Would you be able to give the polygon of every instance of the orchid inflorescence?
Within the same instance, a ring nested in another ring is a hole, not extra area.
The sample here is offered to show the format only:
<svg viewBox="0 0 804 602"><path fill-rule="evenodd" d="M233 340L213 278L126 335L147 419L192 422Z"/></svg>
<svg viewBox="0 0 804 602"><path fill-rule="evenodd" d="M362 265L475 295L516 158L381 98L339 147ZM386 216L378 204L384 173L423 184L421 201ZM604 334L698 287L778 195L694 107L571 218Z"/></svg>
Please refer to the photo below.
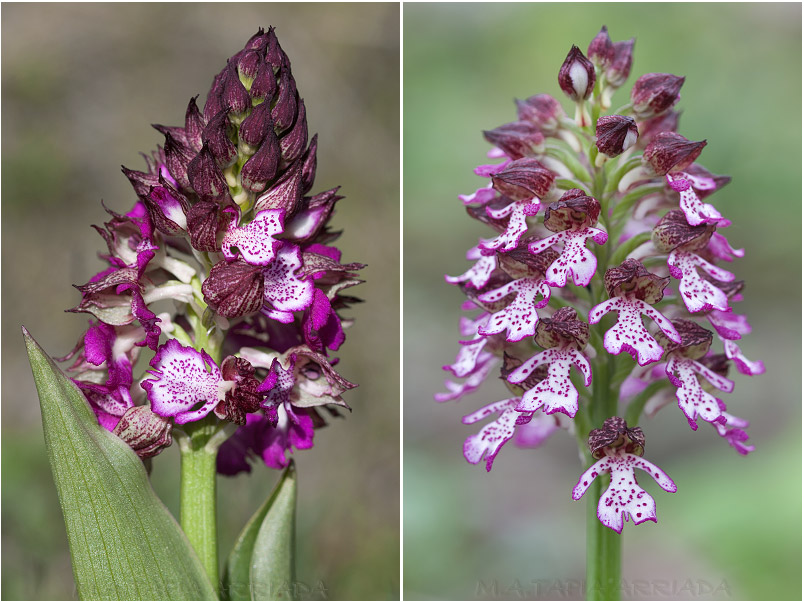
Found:
<svg viewBox="0 0 804 602"><path fill-rule="evenodd" d="M464 457L475 465L485 458L487 471L508 439L523 447L537 447L559 428L573 433L596 461L584 472L571 494L577 501L599 474L611 473L610 486L600 499L597 514L602 523L620 534L629 515L635 524L656 519L655 500L637 485L634 468L644 469L668 492L677 490L673 480L643 457L646 438L636 423L643 412L650 416L675 399L690 428L697 430L699 417L741 455L755 449L747 443L747 421L729 414L718 392L731 392L735 384L725 376L732 363L744 375L764 373L763 362L747 360L737 342L752 330L745 316L734 312L730 304L740 300L744 283L718 264L744 256L720 232L731 223L705 199L728 183L730 177L713 175L695 161L707 143L691 141L678 134L679 113L674 110L684 78L655 72L641 76L632 87L629 103L607 115L614 92L625 83L631 70L634 40L612 43L605 26L588 46L587 56L574 45L559 71L559 87L575 104L575 119L568 118L557 100L544 93L516 102L518 120L483 133L494 147L487 155L500 162L478 166L474 172L488 183L472 194L459 196L469 214L495 231L466 253L473 266L460 276L445 278L466 294L460 328L464 338L454 364L443 367L464 382L446 381L448 392L435 395L438 401L456 400L475 390L497 370L510 395L464 417L465 425L496 417L464 442ZM721 353L710 349L715 336L724 345Z"/></svg>
<svg viewBox="0 0 804 602"><path fill-rule="evenodd" d="M237 424L237 431L222 444L217 460L218 471L227 475L250 470L249 457L260 457L269 467L282 468L288 464L287 452L313 447L313 429L325 424L322 411L337 417L339 408L348 408L340 394L356 386L338 374L328 350L339 350L347 323L338 313L357 300L341 292L361 282L355 273L363 264L341 264L341 251L331 244L340 234L327 228L335 204L340 198L337 187L311 196L316 168L317 135L309 141L305 106L296 89L289 60L272 29L260 29L215 77L202 111L194 98L189 101L184 127L153 126L165 136L165 144L146 158L147 172L123 169L138 196L133 208L123 215L107 209L112 219L96 229L107 243L108 253L101 256L109 266L80 287L82 301L71 311L91 314L95 319L68 358L73 380L85 394L101 425L124 439L142 458L153 457L172 442L172 429L210 417L228 436ZM150 371L137 383L132 371L142 350L154 351Z"/></svg>

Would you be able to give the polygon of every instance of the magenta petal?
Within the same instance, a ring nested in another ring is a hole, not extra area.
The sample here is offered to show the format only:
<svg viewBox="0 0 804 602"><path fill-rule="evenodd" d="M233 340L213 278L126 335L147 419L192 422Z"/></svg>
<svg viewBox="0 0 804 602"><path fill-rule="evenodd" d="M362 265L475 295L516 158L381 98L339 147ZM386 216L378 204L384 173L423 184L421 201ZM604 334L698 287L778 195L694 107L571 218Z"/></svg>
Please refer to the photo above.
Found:
<svg viewBox="0 0 804 602"><path fill-rule="evenodd" d="M733 361L738 370L742 374L751 376L765 373L765 367L763 361L752 361L745 357L741 351L739 346L733 341L727 339L724 343L726 356Z"/></svg>
<svg viewBox="0 0 804 602"><path fill-rule="evenodd" d="M445 385L448 390L448 393L438 393L434 395L435 400L439 402L444 402L458 399L474 391L481 386L497 363L496 359L493 354L486 352L481 352L478 357L475 369L467 378L463 383L457 383L453 381L445 381Z"/></svg>
<svg viewBox="0 0 804 602"><path fill-rule="evenodd" d="M145 389L154 413L164 417L174 416L177 425L201 419L210 413L220 400L220 385L223 380L219 368L206 352L199 352L192 348L183 346L175 339L171 339L161 346L151 361L151 366L155 369L148 372L155 378L141 382L141 386Z"/></svg>
<svg viewBox="0 0 804 602"><path fill-rule="evenodd" d="M227 260L234 260L238 255L232 252L233 247L238 249L243 260L248 264L266 266L274 259L276 246L281 243L273 238L273 235L283 232L283 221L285 213L284 209L273 209L259 212L251 222L241 227L237 227L231 221L221 244L221 251Z"/></svg>
<svg viewBox="0 0 804 602"><path fill-rule="evenodd" d="M303 320L303 328L305 340L309 347L316 351L321 352L326 348L337 350L344 341L345 337L341 324L340 318L332 308L328 297L320 289L315 289L313 302L305 312Z"/></svg>

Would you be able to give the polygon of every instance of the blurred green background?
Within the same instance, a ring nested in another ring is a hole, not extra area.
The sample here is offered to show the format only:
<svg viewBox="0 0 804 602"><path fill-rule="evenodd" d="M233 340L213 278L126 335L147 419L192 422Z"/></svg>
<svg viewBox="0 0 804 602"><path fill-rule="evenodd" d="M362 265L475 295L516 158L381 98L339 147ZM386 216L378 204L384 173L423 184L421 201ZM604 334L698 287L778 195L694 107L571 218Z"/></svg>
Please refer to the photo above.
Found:
<svg viewBox="0 0 804 602"><path fill-rule="evenodd" d="M62 313L81 298L70 284L83 283L102 266L96 255L103 241L89 226L107 219L99 200L118 211L127 211L136 199L119 165L144 169L139 151L148 152L163 140L148 124L180 125L189 97L199 93L203 102L214 75L260 26L276 25L280 42L291 59L298 89L306 101L310 131L320 133L316 192L341 184L346 199L339 202L332 226L346 231L340 243L345 261L364 261L366 283L354 292L367 301L350 311L357 319L341 352L340 372L361 386L347 395L354 412L317 433L315 448L295 455L299 472L298 575L300 597L326 598L335 599L397 599L399 595L399 259L399 6L390 4L4 4L2 8L2 420L2 599L62 599L75 597L65 531L44 448L37 398L19 329L24 323L51 355L66 354L86 327L86 317ZM261 466L248 477L219 478L220 542L223 559L243 524L269 494L279 474ZM153 482L172 512L178 512L178 456L173 448L154 460Z"/></svg>
<svg viewBox="0 0 804 602"><path fill-rule="evenodd" d="M624 590L624 598L801 600L801 112L801 6L797 4L676 3L624 4L414 4L405 4L403 17L404 181L404 588L406 599L572 599L582 595L586 501L572 502L569 494L581 470L574 441L561 432L538 451L505 446L490 474L462 459L462 441L478 429L460 424L461 416L503 396L503 386L492 377L482 390L458 403L436 405L432 397L448 374L439 367L452 362L457 351L460 291L443 282L443 274L461 274L469 265L463 253L491 231L466 216L456 194L473 192L483 181L471 172L489 149L480 132L516 119L514 99L547 92L571 108L557 85L557 72L573 42L583 49L605 23L614 41L637 37L632 76L614 99L614 108L625 103L635 78L646 72L668 72L687 77L682 93L680 133L691 139L709 141L700 161L714 173L728 173L735 179L711 200L734 223L726 232L732 245L746 248L746 257L730 266L747 282L745 298L737 310L747 314L755 330L742 345L747 357L766 361L767 374L752 379L735 373L736 391L726 398L731 413L751 420L749 434L758 451L742 458L706 425L693 433L676 407L667 407L653 420L644 422L649 457L676 479L678 494L663 493L645 476L641 482L657 499L659 523L625 526L623 566L626 583L644 582L641 590Z"/></svg>

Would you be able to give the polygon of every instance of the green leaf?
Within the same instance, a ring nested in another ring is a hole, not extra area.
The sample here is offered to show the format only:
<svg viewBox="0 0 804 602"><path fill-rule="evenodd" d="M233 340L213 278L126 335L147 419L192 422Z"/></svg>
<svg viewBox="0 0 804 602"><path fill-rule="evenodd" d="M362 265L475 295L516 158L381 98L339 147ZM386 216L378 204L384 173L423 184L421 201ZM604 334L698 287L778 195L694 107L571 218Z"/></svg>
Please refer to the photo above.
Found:
<svg viewBox="0 0 804 602"><path fill-rule="evenodd" d="M292 462L285 471L269 502L269 507L261 525L255 541L250 564L250 584L252 600L290 600L294 598L293 594L295 586L295 512L297 492L297 483L295 467Z"/></svg>
<svg viewBox="0 0 804 602"><path fill-rule="evenodd" d="M216 600L217 596L189 542L172 516L152 489L141 461L127 444L100 426L80 389L66 377L23 327L29 358L40 399L46 445L65 521L78 593L82 599L137 600Z"/></svg>

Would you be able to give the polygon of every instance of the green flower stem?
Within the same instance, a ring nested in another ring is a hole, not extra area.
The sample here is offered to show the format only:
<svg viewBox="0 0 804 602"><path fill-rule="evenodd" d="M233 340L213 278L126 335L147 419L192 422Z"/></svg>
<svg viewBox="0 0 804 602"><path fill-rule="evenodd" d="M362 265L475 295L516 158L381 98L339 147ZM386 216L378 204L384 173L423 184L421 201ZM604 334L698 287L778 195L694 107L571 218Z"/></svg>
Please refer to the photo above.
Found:
<svg viewBox="0 0 804 602"><path fill-rule="evenodd" d="M586 594L587 600L619 600L621 567L621 536L601 523L597 517L597 507L604 485L608 485L608 477L601 476L594 480L586 494L587 498L587 551Z"/></svg>
<svg viewBox="0 0 804 602"><path fill-rule="evenodd" d="M216 461L217 451L220 441L215 436L219 430L214 417L184 425L184 434L177 436L181 454L181 475L180 524L202 563L210 580L217 591L220 584L217 540L216 491Z"/></svg>

